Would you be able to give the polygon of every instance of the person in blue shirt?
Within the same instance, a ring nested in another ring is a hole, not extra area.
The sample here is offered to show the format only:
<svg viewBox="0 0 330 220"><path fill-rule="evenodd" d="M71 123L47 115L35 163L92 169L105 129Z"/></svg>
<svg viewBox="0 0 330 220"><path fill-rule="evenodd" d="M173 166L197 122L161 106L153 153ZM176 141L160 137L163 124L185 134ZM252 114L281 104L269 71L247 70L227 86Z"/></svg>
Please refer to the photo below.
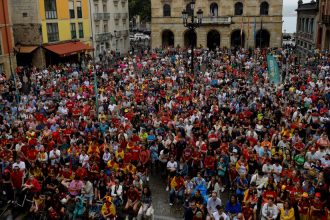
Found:
<svg viewBox="0 0 330 220"><path fill-rule="evenodd" d="M238 201L236 196L235 195L231 195L230 199L226 204L225 208L225 212L229 215L231 219L238 215L238 213L242 212L242 209L241 205Z"/></svg>

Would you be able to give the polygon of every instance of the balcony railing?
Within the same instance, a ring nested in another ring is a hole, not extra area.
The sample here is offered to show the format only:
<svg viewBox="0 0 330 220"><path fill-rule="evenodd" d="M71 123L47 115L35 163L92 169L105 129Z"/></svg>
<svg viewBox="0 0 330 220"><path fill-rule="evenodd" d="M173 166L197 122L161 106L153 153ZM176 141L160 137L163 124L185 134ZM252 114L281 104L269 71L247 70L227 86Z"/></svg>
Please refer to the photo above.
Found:
<svg viewBox="0 0 330 220"><path fill-rule="evenodd" d="M94 20L106 20L110 19L110 13L94 13Z"/></svg>
<svg viewBox="0 0 330 220"><path fill-rule="evenodd" d="M114 4L117 5L119 1L120 0L113 0Z"/></svg>
<svg viewBox="0 0 330 220"><path fill-rule="evenodd" d="M109 41L111 38L111 33L109 32L104 33L97 34L96 33L95 40L99 42L102 41L102 42Z"/></svg>
<svg viewBox="0 0 330 220"><path fill-rule="evenodd" d="M202 21L203 26L204 25L211 24L231 24L231 17L204 17Z"/></svg>
<svg viewBox="0 0 330 220"><path fill-rule="evenodd" d="M126 0L121 0L121 3L124 4L128 1Z"/></svg>
<svg viewBox="0 0 330 220"><path fill-rule="evenodd" d="M103 20L109 20L110 18L110 13L103 13Z"/></svg>
<svg viewBox="0 0 330 220"><path fill-rule="evenodd" d="M327 24L325 25L330 25L330 15L323 15L322 18L322 23Z"/></svg>
<svg viewBox="0 0 330 220"><path fill-rule="evenodd" d="M119 19L121 18L121 13L115 13L114 15L114 19L118 20Z"/></svg>
<svg viewBox="0 0 330 220"><path fill-rule="evenodd" d="M123 37L127 37L129 35L129 31L127 30L123 30L122 32L121 30L121 34Z"/></svg>
<svg viewBox="0 0 330 220"><path fill-rule="evenodd" d="M309 40L313 40L313 34L310 33L300 32L298 34L300 38L303 38Z"/></svg>

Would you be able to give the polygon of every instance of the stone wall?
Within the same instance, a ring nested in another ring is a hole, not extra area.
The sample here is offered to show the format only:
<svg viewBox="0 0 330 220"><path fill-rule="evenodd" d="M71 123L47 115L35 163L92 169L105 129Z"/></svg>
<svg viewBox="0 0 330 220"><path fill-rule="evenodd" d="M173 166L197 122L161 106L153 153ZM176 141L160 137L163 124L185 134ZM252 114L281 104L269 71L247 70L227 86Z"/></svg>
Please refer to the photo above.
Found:
<svg viewBox="0 0 330 220"><path fill-rule="evenodd" d="M6 74L7 78L9 78L11 74L10 63L9 55L8 54L6 55L1 55L0 58L0 64L3 64L4 66L4 70ZM12 54L11 53L11 58L12 70L13 72L16 71L16 57Z"/></svg>
<svg viewBox="0 0 330 220"><path fill-rule="evenodd" d="M13 30L15 42L15 44L19 43L22 45L35 45L37 46L42 44L42 29L41 24L31 23L27 24L14 24L13 26Z"/></svg>

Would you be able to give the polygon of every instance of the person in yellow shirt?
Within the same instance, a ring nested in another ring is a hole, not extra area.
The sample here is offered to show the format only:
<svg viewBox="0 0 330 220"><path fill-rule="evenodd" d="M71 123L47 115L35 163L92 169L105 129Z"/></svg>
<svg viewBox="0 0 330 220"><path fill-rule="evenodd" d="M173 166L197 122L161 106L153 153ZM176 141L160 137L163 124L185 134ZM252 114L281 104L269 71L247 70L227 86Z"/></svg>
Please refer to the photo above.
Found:
<svg viewBox="0 0 330 220"><path fill-rule="evenodd" d="M101 214L104 219L109 220L114 220L116 216L116 209L113 203L112 202L112 198L109 196L108 195L105 199L105 203L103 205L101 209Z"/></svg>
<svg viewBox="0 0 330 220"><path fill-rule="evenodd" d="M283 203L283 207L279 210L281 210L280 219L281 220L295 220L294 210L291 206L290 202L287 200Z"/></svg>

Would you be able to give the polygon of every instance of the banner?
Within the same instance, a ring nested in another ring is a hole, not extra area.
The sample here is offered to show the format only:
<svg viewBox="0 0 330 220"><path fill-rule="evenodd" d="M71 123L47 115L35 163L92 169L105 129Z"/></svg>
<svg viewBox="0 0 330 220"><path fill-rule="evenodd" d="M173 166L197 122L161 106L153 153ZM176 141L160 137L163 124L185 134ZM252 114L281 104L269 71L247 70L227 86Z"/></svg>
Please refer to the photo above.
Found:
<svg viewBox="0 0 330 220"><path fill-rule="evenodd" d="M280 73L277 61L275 59L273 56L273 55L270 54L268 55L267 56L268 72L270 80L270 82L275 83L273 84L278 85L280 82Z"/></svg>

